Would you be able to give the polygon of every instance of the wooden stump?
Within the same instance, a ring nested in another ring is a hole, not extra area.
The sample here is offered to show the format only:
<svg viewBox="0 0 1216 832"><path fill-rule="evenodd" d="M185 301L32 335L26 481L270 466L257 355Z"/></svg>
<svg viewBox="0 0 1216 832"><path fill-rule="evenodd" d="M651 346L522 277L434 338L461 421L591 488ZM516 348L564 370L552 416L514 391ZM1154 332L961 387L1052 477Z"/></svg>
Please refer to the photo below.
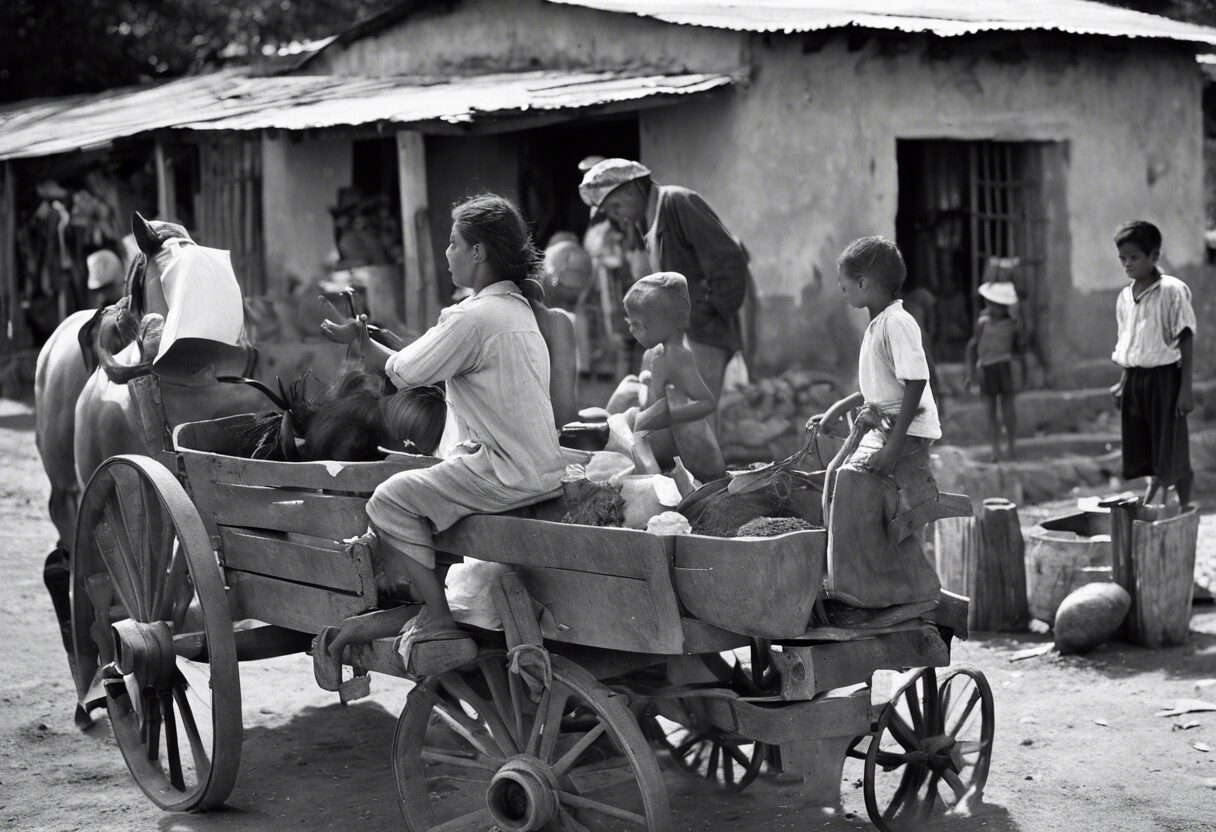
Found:
<svg viewBox="0 0 1216 832"><path fill-rule="evenodd" d="M1130 642L1153 648L1181 644L1186 641L1190 622L1199 515L1194 507L1174 516L1167 516L1159 508L1143 506L1136 497L1112 503L1112 563L1113 579L1127 590L1133 601L1122 631L1123 637Z"/></svg>
<svg viewBox="0 0 1216 832"><path fill-rule="evenodd" d="M972 630L1015 631L1023 630L1029 619L1024 558L1024 545L1015 504L1002 498L984 500L979 517L948 518L938 521L935 527L935 556L937 571L944 589L970 597L968 624Z"/></svg>

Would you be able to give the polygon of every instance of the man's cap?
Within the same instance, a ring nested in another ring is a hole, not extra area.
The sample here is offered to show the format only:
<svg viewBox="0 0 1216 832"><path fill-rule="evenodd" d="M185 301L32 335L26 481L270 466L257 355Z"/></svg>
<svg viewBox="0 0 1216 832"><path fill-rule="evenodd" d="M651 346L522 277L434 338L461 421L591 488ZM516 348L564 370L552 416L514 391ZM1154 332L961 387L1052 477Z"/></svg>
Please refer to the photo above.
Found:
<svg viewBox="0 0 1216 832"><path fill-rule="evenodd" d="M87 289L92 290L98 290L122 281L124 277L122 262L116 253L107 249L101 249L90 254L86 259L87 271Z"/></svg>
<svg viewBox="0 0 1216 832"><path fill-rule="evenodd" d="M981 297L995 303L1005 305L1013 305L1017 303L1018 299L1014 283L1007 281L994 281L981 284L978 291Z"/></svg>
<svg viewBox="0 0 1216 832"><path fill-rule="evenodd" d="M604 161L606 157L599 155L589 155L580 161L578 165L579 170L586 172L600 162Z"/></svg>
<svg viewBox="0 0 1216 832"><path fill-rule="evenodd" d="M609 194L618 187L629 182L651 177L650 169L635 161L619 158L609 158L597 163L587 170L579 187L580 196L586 205L597 208Z"/></svg>

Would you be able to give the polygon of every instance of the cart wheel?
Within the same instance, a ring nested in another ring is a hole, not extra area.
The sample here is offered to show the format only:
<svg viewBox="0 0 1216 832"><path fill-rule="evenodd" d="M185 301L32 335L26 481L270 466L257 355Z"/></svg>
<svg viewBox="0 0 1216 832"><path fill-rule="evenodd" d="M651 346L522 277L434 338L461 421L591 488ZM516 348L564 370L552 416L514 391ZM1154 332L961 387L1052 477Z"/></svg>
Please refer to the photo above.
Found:
<svg viewBox="0 0 1216 832"><path fill-rule="evenodd" d="M82 497L72 561L72 617L79 698L86 709L105 703L117 741L132 775L149 798L164 810L201 811L220 805L232 790L238 768L242 733L239 678L231 618L221 573L207 532L182 486L163 465L145 456L110 457L93 475Z"/></svg>
<svg viewBox="0 0 1216 832"><path fill-rule="evenodd" d="M669 752L673 761L685 771L704 778L727 792L740 792L756 779L769 755L770 747L765 743L741 737L705 723L686 707L691 701L683 700L676 704L681 713L675 721L651 710L645 716L644 733Z"/></svg>
<svg viewBox="0 0 1216 832"><path fill-rule="evenodd" d="M865 747L864 797L870 819L881 832L921 829L932 816L945 814L966 815L981 799L989 768L994 727L994 706L991 690L982 672L969 668L958 668L947 673L939 687L934 669L928 668L907 672L888 705L883 710L872 735L862 739L850 754L855 756Z"/></svg>
<svg viewBox="0 0 1216 832"><path fill-rule="evenodd" d="M508 671L508 660L501 652L484 656L471 668L424 679L411 693L399 720L393 747L393 768L406 828L411 831L499 828L505 832L532 830L671 830L672 822L664 784L657 763L623 697L611 692L584 670L561 656L551 656L551 678L535 682L541 689L536 703L524 678ZM489 691L488 699L476 690Z"/></svg>

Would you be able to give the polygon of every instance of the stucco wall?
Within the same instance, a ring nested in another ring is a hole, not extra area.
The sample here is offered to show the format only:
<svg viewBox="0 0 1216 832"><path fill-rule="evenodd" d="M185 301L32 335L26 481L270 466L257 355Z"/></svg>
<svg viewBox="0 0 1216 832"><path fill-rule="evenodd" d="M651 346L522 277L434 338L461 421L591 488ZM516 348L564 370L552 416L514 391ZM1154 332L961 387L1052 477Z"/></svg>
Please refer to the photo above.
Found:
<svg viewBox="0 0 1216 832"><path fill-rule="evenodd" d="M1147 217L1164 229L1168 259L1181 272L1193 272L1202 259L1203 216L1200 76L1188 50L1129 41L1023 38L984 38L937 42L931 58L924 38L907 39L884 55L873 40L853 52L844 36L813 40L790 36L753 41L754 78L748 86L723 97L642 113L642 157L662 181L687 185L701 192L749 247L759 291L760 329L758 358L769 367L798 363L850 372L865 316L846 311L835 279L834 258L851 239L868 234L894 235L897 198L896 139L910 138L1067 142L1062 164L1065 259L1053 279L1051 349L1055 362L1108 355L1114 338L1113 292L1124 283L1110 240L1114 228L1126 218Z"/></svg>
<svg viewBox="0 0 1216 832"><path fill-rule="evenodd" d="M346 45L340 45L324 50L303 70L311 74L368 75L443 75L532 70L543 68L589 69L649 69L659 71L733 72L741 66L746 37L738 33L666 24L625 14L612 14L582 8L558 6L537 0L462 0L420 11L396 26Z"/></svg>
<svg viewBox="0 0 1216 832"><path fill-rule="evenodd" d="M325 258L335 247L332 219L327 209L336 203L338 189L351 183L352 152L350 139L296 139L286 133L276 138L265 138L263 145L263 214L268 288L273 292L285 287L288 274L306 280L322 275Z"/></svg>

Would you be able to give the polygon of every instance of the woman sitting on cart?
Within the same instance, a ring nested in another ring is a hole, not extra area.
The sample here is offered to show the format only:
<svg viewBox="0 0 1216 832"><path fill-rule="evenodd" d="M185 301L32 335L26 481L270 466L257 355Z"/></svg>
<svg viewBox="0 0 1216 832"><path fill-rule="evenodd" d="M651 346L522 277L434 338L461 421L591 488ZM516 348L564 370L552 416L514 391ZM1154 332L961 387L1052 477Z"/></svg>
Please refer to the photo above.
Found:
<svg viewBox="0 0 1216 832"><path fill-rule="evenodd" d="M322 633L314 655L319 683L336 690L345 646L403 632L400 649L408 667L410 653L428 642L451 641L441 652L456 666L472 658L476 646L454 620L437 567L432 536L471 514L500 512L527 505L557 493L564 468L550 397L550 356L528 299L539 300L544 294L534 278L540 260L523 217L511 202L493 194L468 199L454 207L447 259L454 285L472 289L474 294L442 312L436 326L397 353L369 340L363 321L323 322L324 335L340 344L362 339L367 363L385 373L399 388L444 382L458 442L438 465L394 474L377 488L366 506L371 528L367 537L389 584L409 583L412 596L426 605L412 620L410 606L352 620Z"/></svg>

